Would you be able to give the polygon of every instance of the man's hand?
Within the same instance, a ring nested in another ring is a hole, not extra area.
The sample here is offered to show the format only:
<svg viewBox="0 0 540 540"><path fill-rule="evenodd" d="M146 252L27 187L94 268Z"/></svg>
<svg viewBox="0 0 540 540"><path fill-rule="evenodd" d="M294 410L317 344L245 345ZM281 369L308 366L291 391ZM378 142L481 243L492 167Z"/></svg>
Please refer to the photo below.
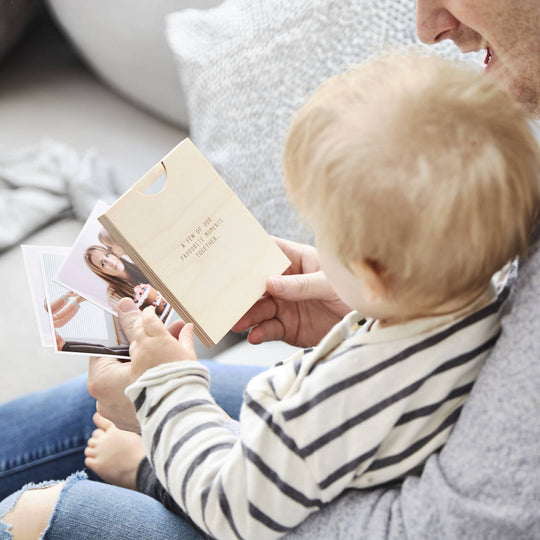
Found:
<svg viewBox="0 0 540 540"><path fill-rule="evenodd" d="M120 429L137 432L140 430L133 405L124 392L127 387L131 382L131 363L107 357L97 358L93 357L89 359L88 391L97 401L97 410L101 415L110 420ZM131 299L121 299L117 306L120 325L127 339L132 342L141 313ZM173 336L177 337L182 325L177 323L170 329Z"/></svg>
<svg viewBox="0 0 540 540"><path fill-rule="evenodd" d="M114 423L120 429L137 432L140 430L133 405L124 393L125 389L130 383L130 371L129 362L123 362L113 358L105 357L99 358L91 357L89 361L88 388L89 393L97 400L97 412Z"/></svg>
<svg viewBox="0 0 540 540"><path fill-rule="evenodd" d="M299 347L315 346L329 330L351 310L337 295L331 286L325 274L320 269L318 253L314 247L276 238L276 242L292 263L285 276L271 276L267 281L267 294L256 303L234 326L233 330L238 332L251 328L248 338L250 343L257 344L278 339Z"/></svg>

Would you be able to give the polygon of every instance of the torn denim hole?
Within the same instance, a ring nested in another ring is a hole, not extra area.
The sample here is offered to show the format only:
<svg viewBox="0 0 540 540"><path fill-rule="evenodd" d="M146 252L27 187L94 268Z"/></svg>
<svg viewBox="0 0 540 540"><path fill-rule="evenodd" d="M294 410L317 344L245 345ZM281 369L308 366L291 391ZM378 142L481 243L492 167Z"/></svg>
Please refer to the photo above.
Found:
<svg viewBox="0 0 540 540"><path fill-rule="evenodd" d="M33 483L26 484L19 490L6 498L0 502L0 540L12 540L11 530L12 526L3 521L4 516L14 509L21 495L28 490L45 488L64 482L64 485L58 499L59 502L65 490L74 483L78 481L87 479L86 473L82 472L76 472L64 480L57 480L45 481L37 484ZM43 533L44 536L47 531L52 519L56 512L57 503L54 510L50 516L49 523Z"/></svg>

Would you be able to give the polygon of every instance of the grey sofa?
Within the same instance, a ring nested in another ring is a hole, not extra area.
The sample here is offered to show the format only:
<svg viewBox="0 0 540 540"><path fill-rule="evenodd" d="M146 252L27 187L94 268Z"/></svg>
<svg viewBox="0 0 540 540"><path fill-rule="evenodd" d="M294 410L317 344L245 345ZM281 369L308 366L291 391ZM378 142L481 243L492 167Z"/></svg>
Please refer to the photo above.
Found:
<svg viewBox="0 0 540 540"><path fill-rule="evenodd" d="M80 153L92 148L113 168L118 191L122 192L145 173L149 168L188 134L188 129L180 124L187 122L181 105L176 116L165 118L163 111L149 110L136 95L128 95L111 80L105 81L91 69L60 29L61 24L43 12L0 63L0 77L2 84L0 91L0 149L18 149L31 147L44 138L62 141ZM3 344L0 360L0 401L6 401L26 393L56 384L87 370L87 359L83 356L57 354L41 346L20 248L15 247L0 255L0 275L2 280L4 302L1 313L0 338ZM228 336L221 344L209 351L198 345L199 356L216 357L218 361L266 364L289 352L289 347L276 344L255 348L248 345L241 337ZM64 218L42 228L24 240L26 244L70 246L83 224L74 218Z"/></svg>

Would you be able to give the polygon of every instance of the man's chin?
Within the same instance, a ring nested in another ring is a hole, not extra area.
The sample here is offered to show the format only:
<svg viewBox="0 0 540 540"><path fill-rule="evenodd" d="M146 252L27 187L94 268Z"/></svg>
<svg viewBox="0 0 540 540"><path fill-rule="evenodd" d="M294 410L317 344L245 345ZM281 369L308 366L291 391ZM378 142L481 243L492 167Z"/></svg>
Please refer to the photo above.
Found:
<svg viewBox="0 0 540 540"><path fill-rule="evenodd" d="M511 94L518 103L522 104L529 114L536 118L540 118L540 80L537 81L529 79L523 82L507 85Z"/></svg>
<svg viewBox="0 0 540 540"><path fill-rule="evenodd" d="M532 117L540 119L540 78L532 77L529 69L526 75L522 72L518 73L510 72L498 63L490 70L486 69L486 73L490 75L500 86L506 89L513 99L522 105Z"/></svg>
<svg viewBox="0 0 540 540"><path fill-rule="evenodd" d="M540 102L538 93L531 89L525 90L520 88L520 92L514 93L515 98L518 102L522 104L527 111L532 117L540 120Z"/></svg>

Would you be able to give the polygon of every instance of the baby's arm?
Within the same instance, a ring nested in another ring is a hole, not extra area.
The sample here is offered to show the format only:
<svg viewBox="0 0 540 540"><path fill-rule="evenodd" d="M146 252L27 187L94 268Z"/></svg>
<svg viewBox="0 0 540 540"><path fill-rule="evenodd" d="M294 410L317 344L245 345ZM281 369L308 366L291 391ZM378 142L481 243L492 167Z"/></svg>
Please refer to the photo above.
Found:
<svg viewBox="0 0 540 540"><path fill-rule="evenodd" d="M241 438L232 433L209 392L209 373L199 362L176 362L146 371L126 392L136 407L148 459L162 484L180 507L208 534L222 538L276 538L294 527L342 490L350 478L341 478L327 487L318 485L317 477L326 478L335 468L333 460L323 459L329 466L314 474L281 412L292 404L282 402L272 389L274 383L279 394L288 393L283 386L295 379L296 363L287 362L285 381L272 370L258 376L262 378L257 384L254 379L249 383L240 423Z"/></svg>
<svg viewBox="0 0 540 540"><path fill-rule="evenodd" d="M193 343L193 325L189 323L184 325L181 330L178 339L174 338L158 317L153 306L149 306L143 310L135 328L133 340L130 345L131 367L131 382L135 381L147 370L162 364L184 360L197 360Z"/></svg>

